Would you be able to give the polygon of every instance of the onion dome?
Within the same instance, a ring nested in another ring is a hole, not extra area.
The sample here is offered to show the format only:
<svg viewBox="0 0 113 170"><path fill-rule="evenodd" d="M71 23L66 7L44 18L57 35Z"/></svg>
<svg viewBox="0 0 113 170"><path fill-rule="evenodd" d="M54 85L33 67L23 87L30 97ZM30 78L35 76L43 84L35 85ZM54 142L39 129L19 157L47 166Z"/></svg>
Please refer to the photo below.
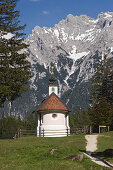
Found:
<svg viewBox="0 0 113 170"><path fill-rule="evenodd" d="M49 79L49 85L52 86L57 86L56 79L53 72L53 66L52 68L52 72Z"/></svg>
<svg viewBox="0 0 113 170"><path fill-rule="evenodd" d="M49 85L52 86L57 86L56 79L53 73L50 75L49 81Z"/></svg>

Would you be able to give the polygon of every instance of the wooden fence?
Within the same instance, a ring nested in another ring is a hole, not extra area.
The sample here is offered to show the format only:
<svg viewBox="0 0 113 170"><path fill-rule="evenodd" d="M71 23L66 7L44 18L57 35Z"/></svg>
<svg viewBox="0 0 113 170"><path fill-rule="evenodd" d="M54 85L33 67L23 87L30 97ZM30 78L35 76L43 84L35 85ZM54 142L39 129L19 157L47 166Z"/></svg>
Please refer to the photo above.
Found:
<svg viewBox="0 0 113 170"><path fill-rule="evenodd" d="M64 132L64 129L60 130L43 130L45 129L39 130L39 136L43 137L47 136L45 137L49 136L50 138L50 136L53 137L57 135L64 135L65 133L65 136L69 136L71 134L75 135L80 134L90 134L92 133L92 129L91 126L83 126L85 127L77 128L69 129L67 128ZM35 136L37 135L37 131L35 130L25 130L19 129L15 135L14 138L19 138L25 136Z"/></svg>
<svg viewBox="0 0 113 170"><path fill-rule="evenodd" d="M69 136L70 134L70 129L67 128L65 131L66 132L62 132L64 131L64 129L60 130L43 130L45 129L39 130L39 136L42 137L53 136L53 137L58 134L61 135L67 134L65 135ZM25 136L36 136L37 135L37 131L35 130L25 130L19 129L15 135L14 138L19 138Z"/></svg>
<svg viewBox="0 0 113 170"><path fill-rule="evenodd" d="M80 134L91 134L92 132L92 127L90 126L82 126L84 127L75 128L71 128L70 133L73 134L77 134L75 135Z"/></svg>
<svg viewBox="0 0 113 170"><path fill-rule="evenodd" d="M36 136L36 130L25 130L19 129L15 135L14 138L19 138L25 136Z"/></svg>
<svg viewBox="0 0 113 170"><path fill-rule="evenodd" d="M43 129L39 131L39 136L44 137L46 136L47 137L62 136L69 136L70 134L70 129L67 128L67 129L53 130L45 130Z"/></svg>

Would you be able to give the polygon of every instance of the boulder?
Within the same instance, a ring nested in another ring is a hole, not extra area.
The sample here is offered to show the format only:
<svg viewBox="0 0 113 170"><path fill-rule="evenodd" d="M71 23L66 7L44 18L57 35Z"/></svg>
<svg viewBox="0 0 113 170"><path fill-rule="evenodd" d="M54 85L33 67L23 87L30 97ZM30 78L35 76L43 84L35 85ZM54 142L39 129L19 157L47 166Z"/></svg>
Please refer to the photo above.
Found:
<svg viewBox="0 0 113 170"><path fill-rule="evenodd" d="M78 155L73 155L65 158L68 159L72 159L72 161L76 160L81 161L83 160L83 154L76 154Z"/></svg>
<svg viewBox="0 0 113 170"><path fill-rule="evenodd" d="M53 155L54 153L54 151L58 150L54 148L53 147L50 151L50 154Z"/></svg>

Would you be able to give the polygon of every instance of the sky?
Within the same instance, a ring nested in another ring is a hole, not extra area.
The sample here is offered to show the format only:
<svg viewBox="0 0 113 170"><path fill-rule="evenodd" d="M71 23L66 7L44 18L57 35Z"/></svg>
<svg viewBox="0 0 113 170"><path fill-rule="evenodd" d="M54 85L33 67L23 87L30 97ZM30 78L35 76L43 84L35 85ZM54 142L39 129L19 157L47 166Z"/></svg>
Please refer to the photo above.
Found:
<svg viewBox="0 0 113 170"><path fill-rule="evenodd" d="M22 25L26 24L27 25L24 32L26 33L26 37L31 33L35 26L46 27L52 27L56 24L63 19L65 19L68 14L71 14L75 16L79 16L83 14L85 14L91 17L96 19L99 13L102 12L109 12L107 11L113 12L113 0L17 0L17 4L16 9L20 11L20 17L21 25Z"/></svg>

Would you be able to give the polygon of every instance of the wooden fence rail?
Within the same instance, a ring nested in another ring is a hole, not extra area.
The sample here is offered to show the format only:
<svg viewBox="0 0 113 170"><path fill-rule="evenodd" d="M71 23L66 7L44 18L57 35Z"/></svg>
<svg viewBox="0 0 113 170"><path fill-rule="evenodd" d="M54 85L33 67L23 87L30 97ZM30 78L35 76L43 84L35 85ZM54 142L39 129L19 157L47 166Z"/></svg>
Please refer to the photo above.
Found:
<svg viewBox="0 0 113 170"><path fill-rule="evenodd" d="M25 136L35 136L36 134L36 130L23 130L19 129L15 135L14 138L19 138Z"/></svg>
<svg viewBox="0 0 113 170"><path fill-rule="evenodd" d="M83 127L75 128L71 128L70 133L73 134L91 134L92 132L92 127L90 126L85 126Z"/></svg>
<svg viewBox="0 0 113 170"><path fill-rule="evenodd" d="M62 135L67 134L68 137L70 134L70 129L66 128L68 129L55 130L43 130L45 129L41 130L42 131L38 133L40 133L39 137L40 136L44 137L46 135L47 138L47 134L49 136ZM53 133L54 131L54 135Z"/></svg>
<svg viewBox="0 0 113 170"><path fill-rule="evenodd" d="M43 130L39 131L39 136L45 137L45 133L47 137L48 133L49 135L50 136L54 136L58 134L61 135L67 134L68 137L70 134L76 134L74 135L81 134L91 134L92 132L92 131L91 127L80 127L82 128L77 128L69 129L67 128L64 132L64 129L58 130L47 130L41 129ZM37 135L37 131L35 130L25 130L19 129L15 135L14 138L19 138L25 136L35 136ZM53 133L54 131L54 135Z"/></svg>

